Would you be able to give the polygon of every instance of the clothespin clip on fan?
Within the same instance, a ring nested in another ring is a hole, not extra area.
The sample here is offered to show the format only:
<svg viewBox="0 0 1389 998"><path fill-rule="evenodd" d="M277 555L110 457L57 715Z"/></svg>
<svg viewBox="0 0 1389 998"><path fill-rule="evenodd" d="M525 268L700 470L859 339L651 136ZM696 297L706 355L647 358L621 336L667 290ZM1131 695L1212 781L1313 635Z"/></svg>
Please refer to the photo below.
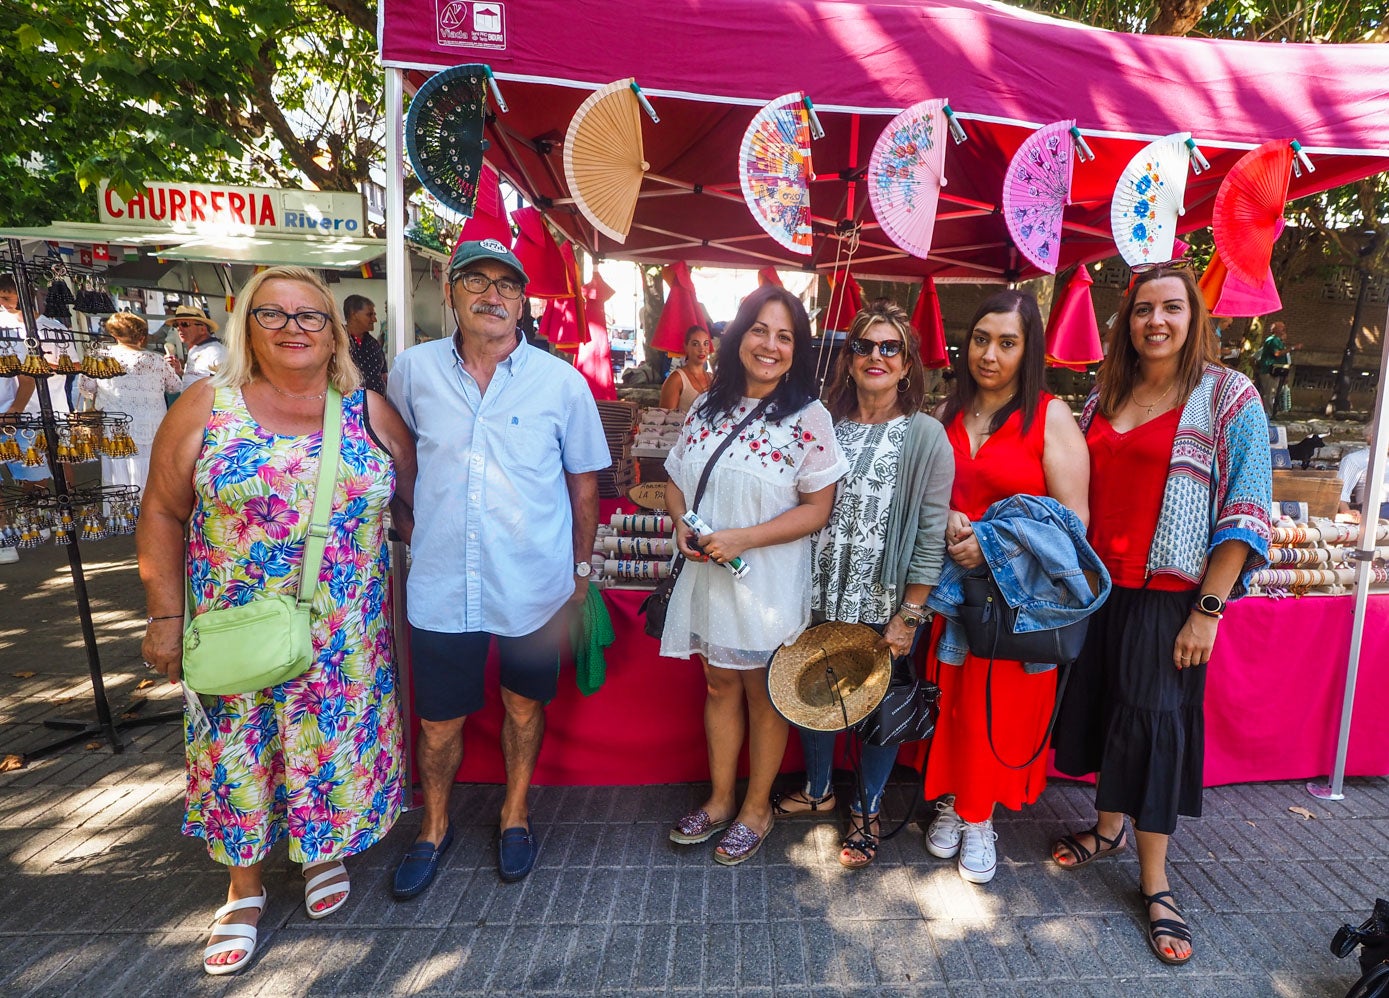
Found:
<svg viewBox="0 0 1389 998"><path fill-rule="evenodd" d="M1200 150L1193 138L1188 137L1185 141L1185 146L1189 149L1192 165L1191 167L1193 174L1200 176L1201 173L1210 169L1210 163Z"/></svg>
<svg viewBox="0 0 1389 998"><path fill-rule="evenodd" d="M502 95L493 71L489 65L484 67L486 78L496 104L499 110L505 114L510 110Z"/></svg>
<svg viewBox="0 0 1389 998"><path fill-rule="evenodd" d="M630 88L635 95L642 109L644 110L654 123L659 123L660 119L652 106L637 83L634 81L629 84Z"/></svg>
<svg viewBox="0 0 1389 998"><path fill-rule="evenodd" d="M957 118L955 113L948 103L943 104L942 111L946 118L949 131L956 144L961 144L967 141L967 135Z"/></svg>
<svg viewBox="0 0 1389 998"><path fill-rule="evenodd" d="M808 96L803 96L802 101L808 113L809 117L811 136L815 140L823 139L825 135L824 130L819 120L812 101Z"/></svg>
<svg viewBox="0 0 1389 998"><path fill-rule="evenodd" d="M1069 131L1074 143L1078 161L1084 163L1095 159L1093 152L1085 141L1078 127L1072 126Z"/></svg>
<svg viewBox="0 0 1389 998"><path fill-rule="evenodd" d="M1294 139L1289 143L1294 153L1292 168L1294 176L1300 178L1302 174L1302 167L1309 173L1315 172L1315 167L1298 140Z"/></svg>

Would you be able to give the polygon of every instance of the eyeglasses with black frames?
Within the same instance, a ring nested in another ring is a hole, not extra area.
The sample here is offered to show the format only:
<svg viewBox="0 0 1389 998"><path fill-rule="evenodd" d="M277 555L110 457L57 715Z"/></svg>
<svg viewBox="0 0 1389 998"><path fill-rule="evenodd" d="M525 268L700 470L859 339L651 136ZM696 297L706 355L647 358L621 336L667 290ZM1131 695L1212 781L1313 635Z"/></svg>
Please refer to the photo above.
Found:
<svg viewBox="0 0 1389 998"><path fill-rule="evenodd" d="M288 313L275 307L257 307L248 311L264 329L275 331L285 328L291 319L301 331L311 333L322 331L328 324L331 318L328 313L316 310L303 310L293 313Z"/></svg>
<svg viewBox="0 0 1389 998"><path fill-rule="evenodd" d="M902 350L904 345L901 340L895 340L877 341L864 338L856 338L850 341L849 346L854 355L861 357L867 357L871 355L875 348L883 359L889 359L898 355Z"/></svg>
<svg viewBox="0 0 1389 998"><path fill-rule="evenodd" d="M512 277L502 277L491 279L479 272L470 271L455 276L454 280L459 283L469 292L475 294L483 294L493 285L503 299L518 300L524 293L524 283Z"/></svg>
<svg viewBox="0 0 1389 998"><path fill-rule="evenodd" d="M1196 261L1186 257L1163 262L1142 263L1130 267L1132 274L1137 275L1148 273L1159 270L1173 270L1186 271L1193 270L1196 265Z"/></svg>

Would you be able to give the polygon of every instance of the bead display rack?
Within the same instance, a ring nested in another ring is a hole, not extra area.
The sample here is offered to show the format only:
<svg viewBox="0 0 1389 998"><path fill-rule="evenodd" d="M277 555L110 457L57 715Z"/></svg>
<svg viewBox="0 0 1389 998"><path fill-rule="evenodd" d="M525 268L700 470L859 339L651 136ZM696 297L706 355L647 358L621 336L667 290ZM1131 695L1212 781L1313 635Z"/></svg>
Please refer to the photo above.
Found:
<svg viewBox="0 0 1389 998"><path fill-rule="evenodd" d="M0 329L0 375L33 378L41 412L9 417L0 429L0 446L17 448L18 430L37 430L33 446L20 449L18 461L31 467L46 463L50 473L49 493L8 488L0 498L0 541L25 548L41 542L44 530L66 548L93 691L96 720L49 719L44 726L70 733L25 755L26 759L38 758L96 737L105 738L114 754L123 751L121 730L181 719L181 710L115 721L107 698L81 554L81 543L114 533L131 533L138 513L139 490L133 486L76 488L70 485L65 465L129 453L129 417L116 413L55 414L47 380L50 375L83 373L100 379L122 374L121 366L106 354L100 332L39 327L30 273L18 239L8 239L8 259L0 259L0 269L15 276L24 327ZM44 346L56 347L58 357L50 362L45 356ZM84 346L80 360L73 353L79 342ZM21 342L26 350L22 361L16 348Z"/></svg>

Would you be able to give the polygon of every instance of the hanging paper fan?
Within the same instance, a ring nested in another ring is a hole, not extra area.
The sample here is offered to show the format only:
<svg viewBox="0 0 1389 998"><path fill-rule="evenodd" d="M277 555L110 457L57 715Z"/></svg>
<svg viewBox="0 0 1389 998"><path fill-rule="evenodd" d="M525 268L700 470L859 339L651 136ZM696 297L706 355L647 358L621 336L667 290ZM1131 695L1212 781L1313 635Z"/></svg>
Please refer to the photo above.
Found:
<svg viewBox="0 0 1389 998"><path fill-rule="evenodd" d="M811 254L811 235L809 180L811 172L809 112L804 103L804 94L795 92L776 99L758 111L745 132L740 149L739 170L742 193L755 219L781 245L794 252L806 255Z"/></svg>
<svg viewBox="0 0 1389 998"><path fill-rule="evenodd" d="M1011 160L1004 177L1003 198L1005 223L1014 242L1026 258L1043 271L1054 274L1058 265L1064 206L1069 203L1072 177L1072 140L1070 132L1075 120L1064 120L1044 126L1026 139Z"/></svg>
<svg viewBox="0 0 1389 998"><path fill-rule="evenodd" d="M1230 168L1217 193L1212 218L1214 240L1227 267L1244 281L1257 288L1262 285L1271 261L1273 247L1286 203L1294 154L1288 139L1276 139L1268 142L1247 153Z"/></svg>
<svg viewBox="0 0 1389 998"><path fill-rule="evenodd" d="M1128 164L1120 175L1111 204L1111 226L1118 252L1130 266L1148 263L1166 262L1173 259L1178 216L1184 214L1184 197L1191 152L1187 143L1191 133L1183 132L1167 136L1145 146Z"/></svg>
<svg viewBox="0 0 1389 998"><path fill-rule="evenodd" d="M569 125L564 144L564 170L570 192L582 214L601 232L620 243L624 243L630 229L643 177L649 166L643 158L640 102L632 87L634 80L630 78L608 84L591 95L580 105Z"/></svg>
<svg viewBox="0 0 1389 998"><path fill-rule="evenodd" d="M414 171L426 189L448 208L465 216L473 216L484 152L489 144L482 138L486 111L486 84L488 67L480 64L467 64L440 71L425 81L410 103L405 128L407 152Z"/></svg>
<svg viewBox="0 0 1389 998"><path fill-rule="evenodd" d="M875 144L870 160L867 180L870 204L884 231L895 244L914 256L924 259L928 256L936 217L940 188L946 184L943 174L946 125L943 99L920 101L891 120Z"/></svg>

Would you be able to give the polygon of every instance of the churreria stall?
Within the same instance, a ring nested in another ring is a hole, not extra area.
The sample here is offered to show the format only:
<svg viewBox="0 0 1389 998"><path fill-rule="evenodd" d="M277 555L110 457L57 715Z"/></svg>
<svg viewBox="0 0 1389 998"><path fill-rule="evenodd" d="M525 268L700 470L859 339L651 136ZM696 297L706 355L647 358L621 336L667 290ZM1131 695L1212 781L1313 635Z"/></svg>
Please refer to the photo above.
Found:
<svg viewBox="0 0 1389 998"><path fill-rule="evenodd" d="M486 121L487 159L565 235L597 255L663 263L797 266L833 274L851 254L858 276L1011 282L1116 253L1110 210L1120 174L1138 151L1167 135L1186 134L1195 146L1179 232L1210 225L1220 182L1245 152L1274 140L1301 153L1286 195L1301 197L1389 169L1389 47L1374 45L1282 45L1130 35L1092 29L977 0L923 0L917 3L768 0L647 0L626 4L382 0L380 37L390 113L388 260L403 253L401 111L407 84L455 64L486 64L500 94ZM1334 774L1389 774L1389 729L1366 721L1389 687L1389 595L1367 596L1370 563L1363 560L1355 597L1244 600L1231 608L1209 669L1207 783L1316 776L1332 769L1339 694L1345 704ZM547 783L611 783L698 779L705 775L697 667L658 658L626 595L606 595L618 633L604 690L585 700L563 682L536 778ZM865 170L883 126L903 109L933 98L948 100L950 131L930 246L911 253L870 208ZM625 232L599 226L573 187L564 136L581 105L616 82L639 88L654 120L640 120L640 183ZM749 207L740 144L756 114L787 96L810 112L802 224L795 240L779 241ZM1077 153L1049 260L1025 251L1004 190L1004 177L1017 151L1048 128ZM468 730L464 778L498 780L495 703ZM392 320L409 323L406 288L391 288ZM1385 442L1376 435L1371 482L1379 482ZM1291 703L1305 724L1287 723ZM1357 546L1373 553L1373 532Z"/></svg>

